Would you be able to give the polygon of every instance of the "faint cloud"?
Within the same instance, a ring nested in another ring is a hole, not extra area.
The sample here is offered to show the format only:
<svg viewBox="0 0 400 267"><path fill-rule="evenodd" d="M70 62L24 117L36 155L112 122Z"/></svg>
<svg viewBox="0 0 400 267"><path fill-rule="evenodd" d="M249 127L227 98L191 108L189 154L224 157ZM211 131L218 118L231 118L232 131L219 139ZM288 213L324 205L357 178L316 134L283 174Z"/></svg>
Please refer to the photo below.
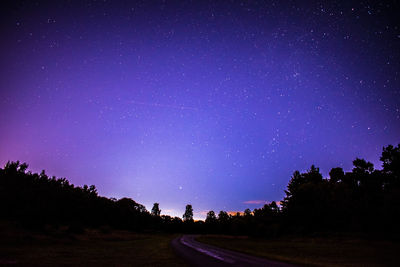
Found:
<svg viewBox="0 0 400 267"><path fill-rule="evenodd" d="M262 205L267 204L271 204L272 202L273 201L263 200L250 200L242 202L245 204L257 205L264 204ZM275 201L275 203L279 206L281 205L281 201Z"/></svg>
<svg viewBox="0 0 400 267"><path fill-rule="evenodd" d="M175 211L172 209L166 209L162 211L168 213L172 213Z"/></svg>
<svg viewBox="0 0 400 267"><path fill-rule="evenodd" d="M247 204L265 204L269 201L263 200L247 200L249 201L245 201L242 203Z"/></svg>
<svg viewBox="0 0 400 267"><path fill-rule="evenodd" d="M197 212L193 212L195 213L193 214L200 215L206 216L209 211L205 210Z"/></svg>

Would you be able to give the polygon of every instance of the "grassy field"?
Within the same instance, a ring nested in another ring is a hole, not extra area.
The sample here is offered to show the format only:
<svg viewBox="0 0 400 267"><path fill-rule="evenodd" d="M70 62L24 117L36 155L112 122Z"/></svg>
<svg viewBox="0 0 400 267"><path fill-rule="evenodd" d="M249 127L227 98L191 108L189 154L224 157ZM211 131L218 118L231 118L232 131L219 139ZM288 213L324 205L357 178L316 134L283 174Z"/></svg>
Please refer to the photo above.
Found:
<svg viewBox="0 0 400 267"><path fill-rule="evenodd" d="M62 230L52 230L45 233L36 233L13 229L10 232L9 227L4 228L0 228L0 266L4 265L17 266L144 266L186 266L184 262L177 256L173 252L169 244L174 235L162 234L139 234L130 232L118 231L114 231L108 232L96 230L86 230L84 234L75 235L69 234Z"/></svg>
<svg viewBox="0 0 400 267"><path fill-rule="evenodd" d="M202 242L232 250L280 261L285 261L301 265L316 266L400 266L400 245L398 242L379 240L371 240L356 238L345 237L295 238L285 238L268 240L243 237L217 236L200 236L197 240Z"/></svg>

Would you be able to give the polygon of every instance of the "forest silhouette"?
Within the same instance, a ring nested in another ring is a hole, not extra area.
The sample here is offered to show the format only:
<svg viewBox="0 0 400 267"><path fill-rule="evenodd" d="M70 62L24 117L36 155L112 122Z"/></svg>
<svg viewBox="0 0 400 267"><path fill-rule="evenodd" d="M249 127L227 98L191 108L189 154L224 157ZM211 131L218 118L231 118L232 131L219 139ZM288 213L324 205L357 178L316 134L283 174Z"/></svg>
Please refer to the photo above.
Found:
<svg viewBox="0 0 400 267"><path fill-rule="evenodd" d="M313 165L304 173L294 172L285 191L286 195L279 205L274 201L254 210L247 209L241 214L231 215L222 210L217 214L213 211L208 212L205 221L193 221L193 207L188 204L182 218L161 215L160 204L155 202L151 213L142 205L129 198L116 199L99 196L94 185L75 186L64 178L49 177L43 170L40 174L29 172L27 163L9 162L0 171L0 219L15 222L26 228L43 229L49 225L56 227L67 226L69 232L80 233L86 228L105 227L137 231L152 231L206 233L249 235L263 237L273 237L285 234L303 234L321 232L346 232L399 234L400 196L400 144L396 147L391 145L384 147L380 159L382 163L382 170L374 169L373 164L357 157L353 162L353 169L349 172L344 172L342 168L333 168L329 173L329 178L323 178L318 168Z"/></svg>

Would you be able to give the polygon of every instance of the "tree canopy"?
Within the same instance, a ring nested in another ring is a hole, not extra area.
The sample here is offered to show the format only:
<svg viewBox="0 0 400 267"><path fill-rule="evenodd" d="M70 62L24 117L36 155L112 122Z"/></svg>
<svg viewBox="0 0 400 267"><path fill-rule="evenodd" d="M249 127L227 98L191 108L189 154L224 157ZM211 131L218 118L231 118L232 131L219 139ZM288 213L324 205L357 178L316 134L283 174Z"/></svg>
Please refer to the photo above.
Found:
<svg viewBox="0 0 400 267"><path fill-rule="evenodd" d="M188 204L189 205L186 205L185 213L183 215L183 221L186 222L193 222L193 210L192 205Z"/></svg>
<svg viewBox="0 0 400 267"><path fill-rule="evenodd" d="M161 214L159 203L154 203L150 214L143 205L130 198L115 199L99 196L96 187L92 185L74 186L65 178L50 177L43 171L39 174L28 171L28 163L8 162L0 172L0 219L13 220L30 227L42 227L47 224L92 227L107 225L117 228L134 230L153 229L176 232L180 231L254 235L259 236L275 236L282 233L337 232L382 232L399 233L400 219L400 144L396 147L390 145L383 148L381 158L382 170L375 169L373 164L363 159L357 158L353 161L353 168L348 173L339 167L330 169L329 177L324 178L317 167L313 165L306 172L294 171L287 186L283 200L279 202L273 201L252 211L248 209L235 215L222 210L217 215L212 210L208 212L205 222L193 222L193 205L187 204L182 219Z"/></svg>

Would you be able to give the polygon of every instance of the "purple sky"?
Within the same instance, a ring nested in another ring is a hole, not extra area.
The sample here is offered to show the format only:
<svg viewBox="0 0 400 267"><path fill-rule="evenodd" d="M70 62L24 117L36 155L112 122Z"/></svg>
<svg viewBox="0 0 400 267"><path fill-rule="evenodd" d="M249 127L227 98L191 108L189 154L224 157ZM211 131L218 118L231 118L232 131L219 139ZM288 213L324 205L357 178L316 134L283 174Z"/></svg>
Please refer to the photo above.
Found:
<svg viewBox="0 0 400 267"><path fill-rule="evenodd" d="M186 204L192 203L196 218L204 218L204 211L211 210L241 211L262 206L259 201L281 200L293 170L304 171L315 163L325 176L332 167L340 166L349 171L354 157L361 157L379 165L379 157L383 146L400 143L400 31L398 19L399 7L390 2L346 1L300 2L286 1L48 1L9 1L1 7L0 164L4 165L9 160L20 160L29 164L32 171L46 170L47 174L66 178L76 185L95 184L100 194L110 197L130 197L150 209L153 202L159 202L163 213L182 216Z"/></svg>

